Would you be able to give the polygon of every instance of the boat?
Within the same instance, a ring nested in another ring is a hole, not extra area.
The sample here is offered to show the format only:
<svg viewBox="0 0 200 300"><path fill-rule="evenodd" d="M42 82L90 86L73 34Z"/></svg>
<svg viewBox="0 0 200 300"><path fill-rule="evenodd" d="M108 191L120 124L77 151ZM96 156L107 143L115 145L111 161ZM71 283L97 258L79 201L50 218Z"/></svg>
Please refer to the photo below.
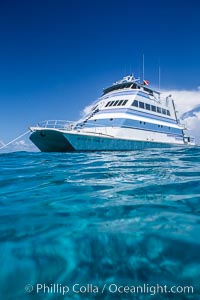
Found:
<svg viewBox="0 0 200 300"><path fill-rule="evenodd" d="M60 152L83 151L119 151L139 150L147 148L161 148L179 146L195 146L195 138L187 135L185 126L181 123L177 116L174 101L171 95L165 97L158 91L149 87L149 82L146 80L141 81L132 74L122 78L103 90L103 94L92 104L88 113L76 122L72 122L63 120L50 120L44 121L30 128L31 132L30 139L42 152Z"/></svg>

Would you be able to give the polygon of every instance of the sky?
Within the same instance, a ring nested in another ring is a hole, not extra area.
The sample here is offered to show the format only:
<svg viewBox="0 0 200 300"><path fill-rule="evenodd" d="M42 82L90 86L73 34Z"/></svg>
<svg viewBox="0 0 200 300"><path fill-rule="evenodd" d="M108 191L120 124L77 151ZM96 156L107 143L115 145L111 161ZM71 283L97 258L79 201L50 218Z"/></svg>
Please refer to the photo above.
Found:
<svg viewBox="0 0 200 300"><path fill-rule="evenodd" d="M46 119L77 120L86 106L99 97L103 89L122 77L133 72L137 76L142 77L142 54L145 58L145 79L149 79L151 87L158 87L158 70L159 64L161 71L161 90L168 92L174 91L176 97L181 96L177 101L182 114L200 104L200 33L200 20L199 16L200 4L198 0L183 1L179 0L158 1L110 0L73 0L9 0L0 2L0 139L0 143L6 143L25 132L29 126ZM17 142L23 147L24 140ZM196 117L197 125L199 118L197 113Z"/></svg>

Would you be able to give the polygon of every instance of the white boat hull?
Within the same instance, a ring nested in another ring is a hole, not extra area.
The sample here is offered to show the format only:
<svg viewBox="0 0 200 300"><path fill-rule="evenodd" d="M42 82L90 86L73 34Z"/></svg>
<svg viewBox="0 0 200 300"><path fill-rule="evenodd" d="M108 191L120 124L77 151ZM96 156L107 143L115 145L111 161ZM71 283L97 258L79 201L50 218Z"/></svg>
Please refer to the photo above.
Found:
<svg viewBox="0 0 200 300"><path fill-rule="evenodd" d="M88 113L79 120L75 122L71 122L63 120L48 120L40 123L35 127L30 128L32 132L30 139L41 151L50 152L87 151L101 151L134 150L148 148L159 148L175 146L195 146L195 139L186 135L184 131L186 129L177 117L174 102L170 94L167 98L162 98L159 92L146 87L143 83L138 82L132 74L115 83L103 91L103 95L91 106Z"/></svg>
<svg viewBox="0 0 200 300"><path fill-rule="evenodd" d="M71 132L73 131L66 132L54 129L40 129L33 131L30 137L31 141L43 152L61 152L84 151L124 151L139 150L147 148L165 148L175 146L180 146L180 144L174 144L158 142L147 141L137 140L131 140L107 136L103 136L92 134L87 133Z"/></svg>

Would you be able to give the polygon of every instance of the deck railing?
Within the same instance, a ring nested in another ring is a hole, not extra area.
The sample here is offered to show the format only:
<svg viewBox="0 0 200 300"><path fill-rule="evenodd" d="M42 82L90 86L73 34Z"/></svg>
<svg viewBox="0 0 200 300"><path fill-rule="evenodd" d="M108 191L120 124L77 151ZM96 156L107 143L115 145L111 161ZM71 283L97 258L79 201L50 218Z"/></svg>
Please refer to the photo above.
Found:
<svg viewBox="0 0 200 300"><path fill-rule="evenodd" d="M48 128L53 128L67 130L72 130L73 128L74 122L70 121L62 120L44 120L46 121L39 122L37 125L37 127Z"/></svg>
<svg viewBox="0 0 200 300"><path fill-rule="evenodd" d="M85 132L94 133L98 135L101 135L112 136L108 133L107 128L108 127L102 126L103 125L95 122L89 125L94 125L90 127L84 128L79 124L80 125L76 125L78 124L72 121L60 120L47 120L45 121L39 122L37 125L38 129L39 128L53 129L51 128L59 129L69 131L73 130L77 130L78 132L82 131Z"/></svg>

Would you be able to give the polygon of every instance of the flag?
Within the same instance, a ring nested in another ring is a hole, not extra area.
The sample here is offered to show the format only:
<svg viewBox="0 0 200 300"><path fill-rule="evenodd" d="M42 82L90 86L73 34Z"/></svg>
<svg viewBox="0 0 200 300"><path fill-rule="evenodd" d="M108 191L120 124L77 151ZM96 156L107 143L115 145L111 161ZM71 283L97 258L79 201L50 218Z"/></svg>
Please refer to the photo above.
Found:
<svg viewBox="0 0 200 300"><path fill-rule="evenodd" d="M147 80L143 80L143 84L145 85L149 85L149 81Z"/></svg>

